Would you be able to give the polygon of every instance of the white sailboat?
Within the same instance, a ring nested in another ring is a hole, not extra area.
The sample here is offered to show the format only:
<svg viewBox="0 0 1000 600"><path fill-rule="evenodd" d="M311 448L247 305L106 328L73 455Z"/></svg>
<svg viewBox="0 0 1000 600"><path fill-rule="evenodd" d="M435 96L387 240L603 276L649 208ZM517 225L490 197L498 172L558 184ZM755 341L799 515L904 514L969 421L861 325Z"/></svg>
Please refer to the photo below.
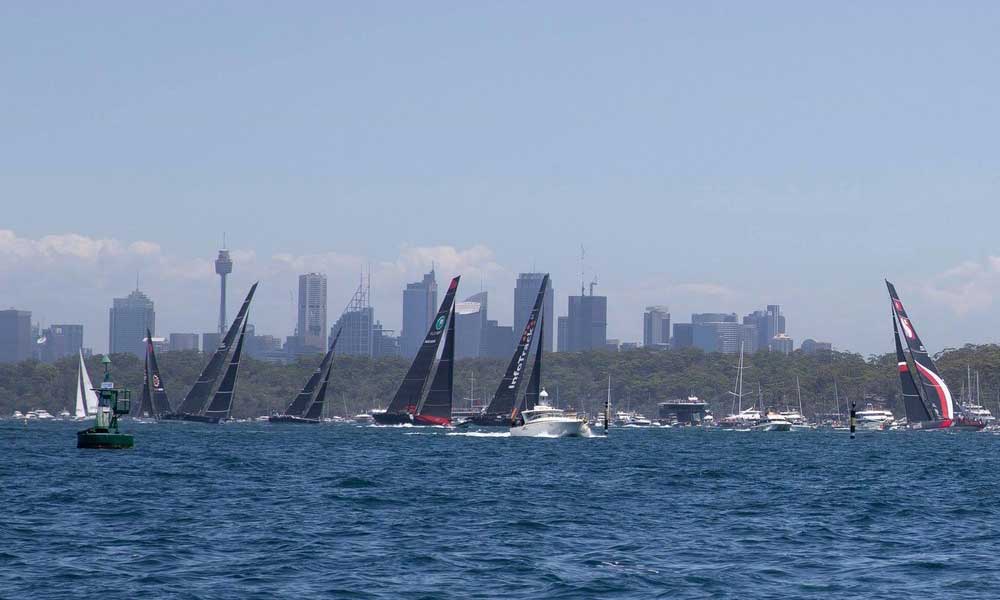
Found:
<svg viewBox="0 0 1000 600"><path fill-rule="evenodd" d="M86 367L82 351L80 351L76 391L76 402L74 412L74 418L78 419L82 419L96 415L98 410L98 397L93 388L93 385Z"/></svg>

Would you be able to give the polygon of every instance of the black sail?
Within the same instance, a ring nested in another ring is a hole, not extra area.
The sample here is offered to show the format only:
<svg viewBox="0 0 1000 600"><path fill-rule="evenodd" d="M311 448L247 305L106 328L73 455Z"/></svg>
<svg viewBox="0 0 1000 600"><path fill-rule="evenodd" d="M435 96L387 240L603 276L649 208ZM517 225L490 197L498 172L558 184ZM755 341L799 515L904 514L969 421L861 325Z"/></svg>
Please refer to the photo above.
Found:
<svg viewBox="0 0 1000 600"><path fill-rule="evenodd" d="M901 382L904 407L908 423L933 420L920 394L902 347L896 322L895 314L892 315L898 372Z"/></svg>
<svg viewBox="0 0 1000 600"><path fill-rule="evenodd" d="M184 398L177 412L184 414L198 414L202 413L225 363L225 359L229 352L238 334L249 309L252 298L257 287L257 283L254 283L244 301L237 315L218 348L213 355L194 385Z"/></svg>
<svg viewBox="0 0 1000 600"><path fill-rule="evenodd" d="M149 414L155 417L159 417L170 413L170 401L167 397L167 391L163 386L163 378L160 374L160 366L156 359L156 351L153 347L153 342L149 341L146 350L146 359L147 363L146 370L147 378L149 382L149 389L152 402L152 409ZM147 329L146 334L147 341L153 339ZM145 397L145 390L143 394Z"/></svg>
<svg viewBox="0 0 1000 600"><path fill-rule="evenodd" d="M535 336L536 340L536 350L533 368L529 380L526 392L524 405L526 410L533 410L538 402L540 391L543 343L544 337L544 314L540 314L538 321L538 334Z"/></svg>
<svg viewBox="0 0 1000 600"><path fill-rule="evenodd" d="M510 418L515 406L518 391L541 309L548 280L548 273L543 278L534 305L519 342L512 356L504 376L489 404L483 412L483 417Z"/></svg>
<svg viewBox="0 0 1000 600"><path fill-rule="evenodd" d="M386 414L411 414L415 412L422 396L423 390L429 377L440 345L454 301L460 277L456 276L451 282L445 296L425 338L395 395L386 410Z"/></svg>
<svg viewBox="0 0 1000 600"><path fill-rule="evenodd" d="M342 330L338 330L328 351L317 368L308 380L306 384L285 410L284 415L302 417L312 401L318 385L333 358L334 351Z"/></svg>
<svg viewBox="0 0 1000 600"><path fill-rule="evenodd" d="M137 417L149 417L153 416L152 403L152 397L150 389L149 358L149 352L152 344L147 340L147 351L144 364L143 377L143 383L140 402L133 404L130 416Z"/></svg>
<svg viewBox="0 0 1000 600"><path fill-rule="evenodd" d="M433 425L447 425L451 422L453 393L454 352L455 340L455 312L452 310L441 356L438 362L436 371L430 385L428 393L416 416L416 422Z"/></svg>
<svg viewBox="0 0 1000 600"><path fill-rule="evenodd" d="M328 365L325 371L325 376L313 402L309 405L308 410L305 415L306 419L318 420L321 418L327 392L330 376L332 369L332 365Z"/></svg>
<svg viewBox="0 0 1000 600"><path fill-rule="evenodd" d="M221 421L229 419L231 412L245 335L246 323L244 322L232 357L221 382L208 408L205 412L205 416L217 418Z"/></svg>
<svg viewBox="0 0 1000 600"><path fill-rule="evenodd" d="M886 281L894 313L897 318L917 373L915 379L923 391L923 396L934 420L942 420L950 423L955 417L954 405L950 391L938 372L925 347L916 332L893 285Z"/></svg>

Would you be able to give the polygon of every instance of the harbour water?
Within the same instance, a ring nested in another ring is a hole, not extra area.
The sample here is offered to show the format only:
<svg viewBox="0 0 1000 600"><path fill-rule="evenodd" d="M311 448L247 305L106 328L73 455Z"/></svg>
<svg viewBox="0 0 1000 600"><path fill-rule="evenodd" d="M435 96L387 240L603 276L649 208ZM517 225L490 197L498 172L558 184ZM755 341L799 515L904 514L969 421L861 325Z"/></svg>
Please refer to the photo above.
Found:
<svg viewBox="0 0 1000 600"><path fill-rule="evenodd" d="M380 598L916 598L993 598L1000 594L1000 539L993 530L1000 517L998 438L984 433L898 432L862 434L855 440L834 432L764 433L691 430L613 429L608 439L528 439L434 429L331 426L127 424L136 435L136 448L126 451L77 450L74 434L80 423L0 421L0 539L0 598L286 598L309 597Z"/></svg>

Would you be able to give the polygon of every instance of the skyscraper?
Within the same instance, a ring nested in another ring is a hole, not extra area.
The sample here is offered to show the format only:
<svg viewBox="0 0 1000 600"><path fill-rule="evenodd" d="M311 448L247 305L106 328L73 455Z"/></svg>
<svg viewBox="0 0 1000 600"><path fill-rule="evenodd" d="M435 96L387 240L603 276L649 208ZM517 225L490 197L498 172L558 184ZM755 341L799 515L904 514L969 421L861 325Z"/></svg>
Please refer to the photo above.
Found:
<svg viewBox="0 0 1000 600"><path fill-rule="evenodd" d="M314 273L299 275L297 335L301 349L313 349L320 352L325 352L327 347L327 279L324 274Z"/></svg>
<svg viewBox="0 0 1000 600"><path fill-rule="evenodd" d="M34 351L35 341L32 335L31 312L12 309L0 311L0 362L18 362L30 358Z"/></svg>
<svg viewBox="0 0 1000 600"><path fill-rule="evenodd" d="M109 353L132 353L140 357L145 355L145 341L147 329L155 334L155 318L154 303L143 293L137 289L124 298L113 298L113 305L109 312Z"/></svg>
<svg viewBox="0 0 1000 600"><path fill-rule="evenodd" d="M767 305L766 310L762 311L758 310L745 316L743 319L744 324L751 324L756 326L757 336L755 343L756 349L763 350L771 349L772 345L772 340L776 337L785 334L785 318L781 313L780 305Z"/></svg>
<svg viewBox="0 0 1000 600"><path fill-rule="evenodd" d="M607 297L593 295L593 285L590 295L571 296L568 298L567 335L566 352L578 352L605 349L607 340Z"/></svg>
<svg viewBox="0 0 1000 600"><path fill-rule="evenodd" d="M487 292L484 291L474 295L461 302L456 303L455 308L456 327L455 354L455 359L468 358L477 358L484 355L487 338Z"/></svg>
<svg viewBox="0 0 1000 600"><path fill-rule="evenodd" d="M220 312L218 328L220 335L224 335L228 327L226 316L226 287L227 275L232 272L233 264L228 249L220 249L218 256L215 262L215 271L220 277L221 282L220 305Z"/></svg>
<svg viewBox="0 0 1000 600"><path fill-rule="evenodd" d="M513 328L515 332L522 332L532 311L537 294L545 273L520 273L517 279L514 294L514 315ZM553 318L554 295L550 277L543 301L542 317L546 326L544 330L543 347L544 352L551 352L553 347L553 337L556 323Z"/></svg>
<svg viewBox="0 0 1000 600"><path fill-rule="evenodd" d="M41 360L50 363L66 356L76 355L83 348L83 325L75 324L53 324L42 332L42 337L45 341L41 345Z"/></svg>
<svg viewBox="0 0 1000 600"><path fill-rule="evenodd" d="M648 348L665 348L669 346L671 328L669 308L662 306L648 306L644 314L643 325L643 345Z"/></svg>
<svg viewBox="0 0 1000 600"><path fill-rule="evenodd" d="M342 354L371 357L376 355L375 325L374 308L370 304L370 277L362 276L359 285L347 306L330 331L331 339L340 330L337 352Z"/></svg>
<svg viewBox="0 0 1000 600"><path fill-rule="evenodd" d="M557 352L568 352L568 317L564 316L560 316L557 320L558 337L557 340Z"/></svg>
<svg viewBox="0 0 1000 600"><path fill-rule="evenodd" d="M430 272L424 275L421 281L407 284L403 294L402 329L400 339L400 350L402 357L411 358L415 356L428 330L437 310L437 287L434 268Z"/></svg>

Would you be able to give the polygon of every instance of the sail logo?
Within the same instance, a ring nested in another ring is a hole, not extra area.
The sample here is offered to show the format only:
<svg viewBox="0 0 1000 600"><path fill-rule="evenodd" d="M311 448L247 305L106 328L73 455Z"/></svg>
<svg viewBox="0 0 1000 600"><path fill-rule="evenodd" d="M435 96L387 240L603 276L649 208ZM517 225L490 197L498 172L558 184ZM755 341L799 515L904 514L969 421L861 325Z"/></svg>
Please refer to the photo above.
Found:
<svg viewBox="0 0 1000 600"><path fill-rule="evenodd" d="M158 375L154 374L152 377L152 383L154 388L159 389L160 387L160 379Z"/></svg>
<svg viewBox="0 0 1000 600"><path fill-rule="evenodd" d="M514 389L517 387L519 378L523 368L526 358L526 356L530 348L530 342L533 335L533 326L534 320L530 320L531 325L525 333L522 339L522 344L523 348L518 358L515 369L512 374L511 381L507 389Z"/></svg>
<svg viewBox="0 0 1000 600"><path fill-rule="evenodd" d="M435 330L438 331L442 330L444 328L446 321L446 316L441 314L435 322Z"/></svg>
<svg viewBox="0 0 1000 600"><path fill-rule="evenodd" d="M904 334L908 339L914 339L915 335L911 325L909 321L906 317L900 317L900 323L903 328Z"/></svg>
<svg viewBox="0 0 1000 600"><path fill-rule="evenodd" d="M901 314L905 314L905 311L901 302L899 299L893 299L893 303L896 311Z"/></svg>

